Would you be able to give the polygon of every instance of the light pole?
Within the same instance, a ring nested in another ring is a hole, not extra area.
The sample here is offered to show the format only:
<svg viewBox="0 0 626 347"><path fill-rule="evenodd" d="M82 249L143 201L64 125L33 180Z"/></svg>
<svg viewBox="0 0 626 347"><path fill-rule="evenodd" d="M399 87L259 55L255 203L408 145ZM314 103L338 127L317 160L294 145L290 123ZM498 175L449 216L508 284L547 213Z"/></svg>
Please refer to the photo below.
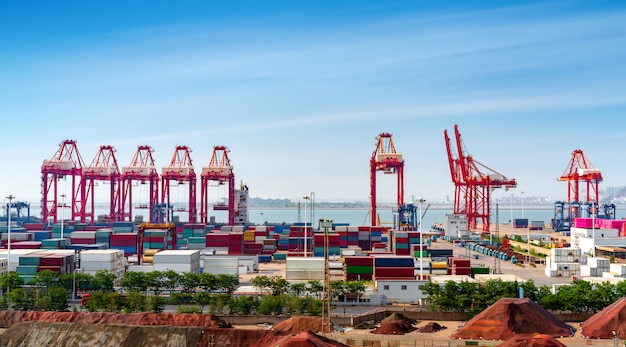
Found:
<svg viewBox="0 0 626 347"><path fill-rule="evenodd" d="M65 238L64 237L64 216L65 200L66 196L65 194L61 194L62 202L61 207L61 226L60 231L61 239Z"/></svg>
<svg viewBox="0 0 626 347"><path fill-rule="evenodd" d="M10 193L6 198L7 198L9 202L7 207L8 215L7 224L8 240L7 247L7 272L10 273L11 271L11 239L11 207L12 201L15 197Z"/></svg>
<svg viewBox="0 0 626 347"><path fill-rule="evenodd" d="M306 259L307 255L307 239L308 241L307 234L307 201L310 199L308 195L303 197L304 201L304 256Z"/></svg>
<svg viewBox="0 0 626 347"><path fill-rule="evenodd" d="M521 208L522 220L524 217L524 193L522 190L521 195Z"/></svg>
<svg viewBox="0 0 626 347"><path fill-rule="evenodd" d="M592 223L592 244L593 248L592 249L593 256L594 258L596 254L595 243L595 216L596 212L595 207L595 199L591 198L590 202L591 202Z"/></svg>

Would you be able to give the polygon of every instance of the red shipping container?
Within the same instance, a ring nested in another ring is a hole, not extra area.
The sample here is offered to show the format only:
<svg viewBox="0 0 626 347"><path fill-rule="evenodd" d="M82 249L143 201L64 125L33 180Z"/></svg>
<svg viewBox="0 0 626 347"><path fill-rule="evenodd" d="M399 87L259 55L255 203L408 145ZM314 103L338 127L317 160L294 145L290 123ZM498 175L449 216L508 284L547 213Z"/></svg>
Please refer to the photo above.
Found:
<svg viewBox="0 0 626 347"><path fill-rule="evenodd" d="M373 279L373 276L370 274L346 274L346 276L345 276L347 281L353 281L362 280L369 281Z"/></svg>
<svg viewBox="0 0 626 347"><path fill-rule="evenodd" d="M374 267L374 278L386 277L384 278L391 277L402 277L406 278L410 277L414 277L414 267Z"/></svg>
<svg viewBox="0 0 626 347"><path fill-rule="evenodd" d="M374 258L369 256L346 256L344 259L344 263L348 266L373 266L374 262Z"/></svg>

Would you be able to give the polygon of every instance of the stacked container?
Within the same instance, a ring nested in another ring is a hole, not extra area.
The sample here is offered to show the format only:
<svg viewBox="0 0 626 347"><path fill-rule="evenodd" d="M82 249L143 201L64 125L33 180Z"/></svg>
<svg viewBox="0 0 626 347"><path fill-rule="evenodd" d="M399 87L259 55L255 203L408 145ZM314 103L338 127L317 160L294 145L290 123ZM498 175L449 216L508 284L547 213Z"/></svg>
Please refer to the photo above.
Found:
<svg viewBox="0 0 626 347"><path fill-rule="evenodd" d="M92 244L96 243L96 235L95 231L75 231L69 234L70 241L70 244Z"/></svg>
<svg viewBox="0 0 626 347"><path fill-rule="evenodd" d="M286 264L286 274L285 278L289 281L324 280L325 276L325 271L324 258L316 257L294 257L288 256Z"/></svg>
<svg viewBox="0 0 626 347"><path fill-rule="evenodd" d="M215 275L224 274L236 276L239 277L239 263L238 258L234 257L209 256L204 258L203 265L203 273L207 273Z"/></svg>
<svg viewBox="0 0 626 347"><path fill-rule="evenodd" d="M345 271L346 281L363 280L372 280L374 271L374 258L369 256L348 256L344 258L345 267Z"/></svg>
<svg viewBox="0 0 626 347"><path fill-rule="evenodd" d="M382 280L397 279L406 280L415 279L415 274L414 270L415 266L414 258L411 256L374 256L374 273L373 280Z"/></svg>
<svg viewBox="0 0 626 347"><path fill-rule="evenodd" d="M450 270L450 275L472 275L472 271L471 268L470 259L462 258L448 258L448 266Z"/></svg>
<svg viewBox="0 0 626 347"><path fill-rule="evenodd" d="M200 251L196 250L164 250L156 253L154 256L154 261L153 266L155 271L164 271L173 270L178 273L189 273L200 274Z"/></svg>
<svg viewBox="0 0 626 347"><path fill-rule="evenodd" d="M610 263L609 259L604 258L592 257L588 257L587 260L586 265L580 265L580 271L579 275L584 276L602 277L604 272L609 272L610 268Z"/></svg>
<svg viewBox="0 0 626 347"><path fill-rule="evenodd" d="M328 233L328 255L340 255L340 250L341 238L338 233ZM314 253L314 257L324 257L324 243L325 245L324 237L324 233L316 233L313 235Z"/></svg>
<svg viewBox="0 0 626 347"><path fill-rule="evenodd" d="M115 233L110 235L110 249L119 249L124 251L125 256L134 255L132 254L137 254L138 233Z"/></svg>
<svg viewBox="0 0 626 347"><path fill-rule="evenodd" d="M105 250L85 250L80 253L80 267L84 273L92 275L99 271L107 271L115 276L116 285L118 285L125 271L125 259L123 250L107 249Z"/></svg>
<svg viewBox="0 0 626 347"><path fill-rule="evenodd" d="M588 276L591 272L598 273L594 276L602 276L602 272L605 269L596 270L592 270L588 267L581 266L582 252L579 248L550 248L550 257L546 257L545 275L549 277L563 277L568 278L574 276L580 276L584 270ZM608 265L606 267L608 270Z"/></svg>

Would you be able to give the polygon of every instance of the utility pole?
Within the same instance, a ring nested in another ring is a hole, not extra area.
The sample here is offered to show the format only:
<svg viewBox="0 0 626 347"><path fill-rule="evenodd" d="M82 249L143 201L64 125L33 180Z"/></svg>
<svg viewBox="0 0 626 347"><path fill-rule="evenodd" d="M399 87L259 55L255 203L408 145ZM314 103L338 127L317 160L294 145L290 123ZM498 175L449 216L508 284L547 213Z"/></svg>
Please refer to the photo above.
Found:
<svg viewBox="0 0 626 347"><path fill-rule="evenodd" d="M324 333L330 332L330 326L331 322L330 318L331 312L330 307L331 298L330 281L329 270L328 247L329 249L328 238L329 230L332 226L333 221L328 219L320 219L319 222L324 231L324 290L322 308L322 316L321 323L322 325L321 332Z"/></svg>

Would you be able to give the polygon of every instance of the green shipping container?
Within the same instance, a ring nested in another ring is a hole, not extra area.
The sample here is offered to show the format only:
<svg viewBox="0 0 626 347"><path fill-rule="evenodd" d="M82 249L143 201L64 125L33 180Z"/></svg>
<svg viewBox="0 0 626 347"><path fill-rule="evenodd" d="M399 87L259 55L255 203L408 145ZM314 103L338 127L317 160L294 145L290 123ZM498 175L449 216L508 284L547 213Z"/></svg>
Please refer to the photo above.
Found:
<svg viewBox="0 0 626 347"><path fill-rule="evenodd" d="M347 266L346 269L346 274L373 274L373 266Z"/></svg>

